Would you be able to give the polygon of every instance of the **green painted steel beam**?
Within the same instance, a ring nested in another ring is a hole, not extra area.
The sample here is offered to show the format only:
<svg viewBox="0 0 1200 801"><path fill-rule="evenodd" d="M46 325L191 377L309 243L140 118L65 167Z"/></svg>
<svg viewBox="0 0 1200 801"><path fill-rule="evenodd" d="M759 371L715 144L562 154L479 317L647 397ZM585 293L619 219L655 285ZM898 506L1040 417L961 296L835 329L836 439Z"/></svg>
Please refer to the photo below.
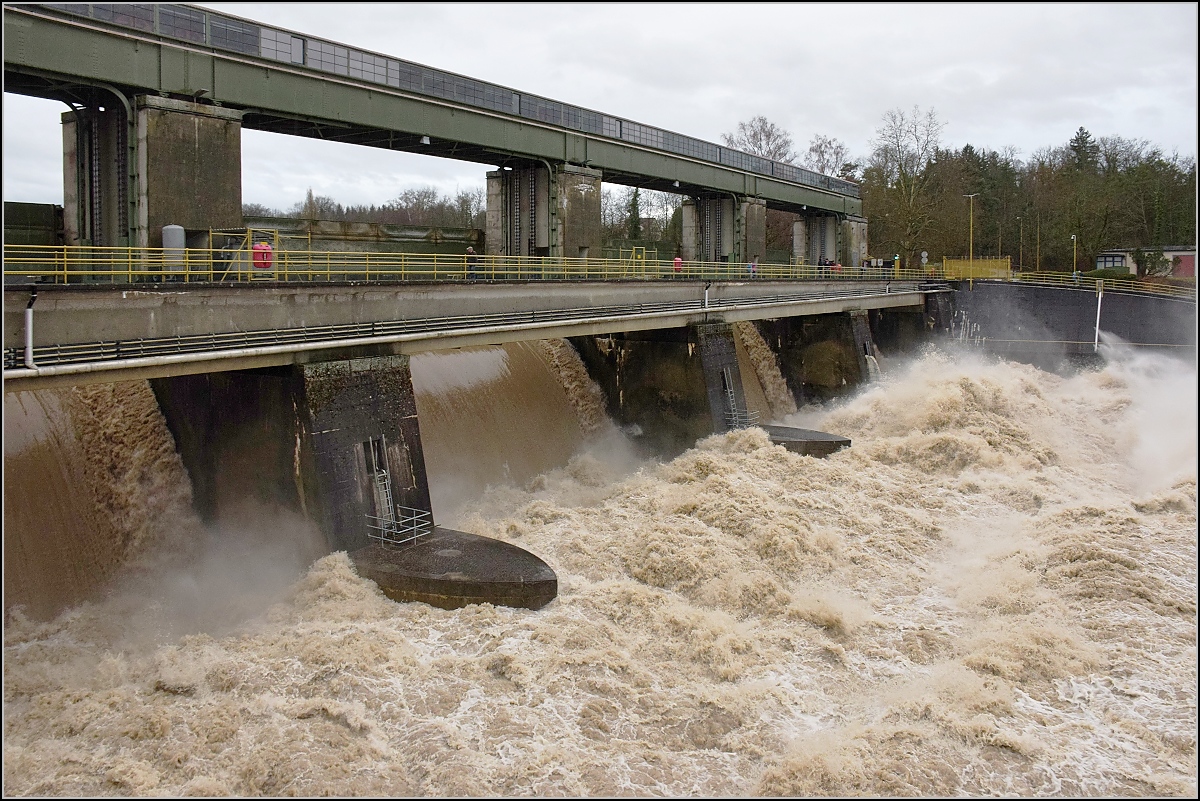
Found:
<svg viewBox="0 0 1200 801"><path fill-rule="evenodd" d="M150 93L179 97L197 97L244 111L243 127L471 161L496 166L530 160L582 164L603 171L604 181L692 195L731 193L761 197L773 208L800 212L802 206L847 215L862 215L862 200L778 180L763 175L416 94L299 67L114 28L90 21L43 16L27 8L4 6L5 90L54 97L73 81L111 84L130 94Z"/></svg>

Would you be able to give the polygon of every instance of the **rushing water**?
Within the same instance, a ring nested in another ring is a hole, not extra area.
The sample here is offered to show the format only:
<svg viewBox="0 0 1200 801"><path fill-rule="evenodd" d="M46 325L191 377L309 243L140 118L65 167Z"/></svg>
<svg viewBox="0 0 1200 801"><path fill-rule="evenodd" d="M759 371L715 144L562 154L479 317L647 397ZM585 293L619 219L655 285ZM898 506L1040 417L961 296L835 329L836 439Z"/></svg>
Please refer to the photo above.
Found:
<svg viewBox="0 0 1200 801"><path fill-rule="evenodd" d="M338 552L307 563L313 535L302 523L269 515L258 531L203 532L187 511L187 486L163 425L144 414L145 385L126 385L85 403L72 393L16 400L6 420L6 525L14 498L13 466L112 481L108 494L97 488L107 545L138 569L109 592L43 623L15 608L6 613L4 664L4 790L6 795L583 795L594 796L897 795L1196 796L1196 375L1194 365L1149 357L1112 357L1104 368L1063 377L1027 366L932 351L905 364L884 362L882 378L840 405L796 411L781 421L849 436L854 446L824 459L796 456L753 428L707 439L669 463L631 466L613 428L604 424L560 349L529 346L423 358L412 365L431 481L456 482L440 499L439 522L517 543L544 558L560 575L560 597L540 612L479 605L453 611L388 601ZM497 423L536 388L507 484L501 481L505 439L470 439L486 409ZM452 475L473 440L491 474ZM106 433L100 466L78 424L85 416ZM529 458L537 436L574 441L574 456L550 450ZM535 473L536 461L560 459L558 468Z"/></svg>

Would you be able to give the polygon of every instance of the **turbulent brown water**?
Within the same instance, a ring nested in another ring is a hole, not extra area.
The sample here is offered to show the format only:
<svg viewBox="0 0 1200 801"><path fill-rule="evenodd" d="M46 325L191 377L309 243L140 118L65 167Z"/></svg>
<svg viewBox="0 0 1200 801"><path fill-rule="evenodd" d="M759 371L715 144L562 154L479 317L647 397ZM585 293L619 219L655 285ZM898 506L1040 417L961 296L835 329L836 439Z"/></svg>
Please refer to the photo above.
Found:
<svg viewBox="0 0 1200 801"><path fill-rule="evenodd" d="M5 413L5 516L29 489L12 472L34 464L66 485L105 475L122 508L103 511L106 559L121 553L139 568L114 591L41 623L15 609L6 615L4 662L4 790L7 795L543 795L556 796L935 795L1196 796L1196 375L1194 365L1137 356L1065 378L1017 364L933 352L887 368L881 380L842 404L790 413L783 421L849 436L854 446L824 459L796 456L754 428L710 438L668 463L629 467L610 427L600 424L563 351L533 345L415 358L413 372L431 481L456 483L438 499L439 522L517 543L544 558L560 575L560 597L540 612L481 605L454 611L390 602L338 552L306 563L312 533L273 514L260 531L199 533L164 425L135 412L136 438L104 415L145 399L136 384L112 390L114 404L83 404L71 393L21 400L23 414ZM510 412L527 408L525 434L471 440ZM77 422L89 415L107 432L100 466ZM487 469L456 477L470 444ZM151 528L163 548L145 546Z"/></svg>

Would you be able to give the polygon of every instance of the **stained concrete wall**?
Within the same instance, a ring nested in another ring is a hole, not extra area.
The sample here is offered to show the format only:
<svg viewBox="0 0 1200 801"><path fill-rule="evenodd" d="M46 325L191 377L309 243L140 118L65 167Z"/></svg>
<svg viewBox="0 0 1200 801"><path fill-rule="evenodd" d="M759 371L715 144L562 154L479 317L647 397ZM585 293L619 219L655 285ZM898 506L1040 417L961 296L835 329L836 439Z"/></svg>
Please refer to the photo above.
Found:
<svg viewBox="0 0 1200 801"><path fill-rule="evenodd" d="M694 445L695 441L714 432L703 367L694 339L687 327L600 337L574 337L570 340L580 355L590 375L605 394L609 417L624 430L645 455L672 458Z"/></svg>
<svg viewBox="0 0 1200 801"><path fill-rule="evenodd" d="M242 226L241 157L241 112L221 107L152 96L139 96L136 103L138 150L138 246L162 247L162 227L172 224L191 230L234 228Z"/></svg>
<svg viewBox="0 0 1200 801"><path fill-rule="evenodd" d="M233 526L250 523L255 516L279 507L308 517L310 504L317 492L312 471L297 473L296 464L311 463L307 426L295 412L296 400L303 392L291 367L266 370L228 372L155 379L150 383L192 482L194 507L206 525Z"/></svg>
<svg viewBox="0 0 1200 801"><path fill-rule="evenodd" d="M776 354L781 372L798 406L835 399L853 392L866 377L865 369L857 351L853 321L850 315L844 313L759 321L757 325L765 340Z"/></svg>
<svg viewBox="0 0 1200 801"><path fill-rule="evenodd" d="M153 380L151 384L192 481L195 507L206 524L217 526L249 525L274 509L285 509L312 521L323 534L330 550L354 550L369 544L367 514L378 516L364 444L379 437L385 442L394 503L430 511L429 494L407 356L316 363L293 368L217 373Z"/></svg>
<svg viewBox="0 0 1200 801"><path fill-rule="evenodd" d="M601 211L601 171L565 164L558 166L556 179L558 200L557 219L560 246L557 254L567 258L598 257L602 248Z"/></svg>
<svg viewBox="0 0 1200 801"><path fill-rule="evenodd" d="M1067 354L1093 352L1098 312L1100 331L1111 333L1127 341L1157 348L1163 352L1196 353L1196 303L1184 299L1105 292L1102 299L1093 284L1086 282L1077 289L1036 286L1014 282L958 282L953 298L956 333L965 331L969 338L987 338L987 348L997 352Z"/></svg>
<svg viewBox="0 0 1200 801"><path fill-rule="evenodd" d="M747 411L746 397L741 379L741 374L732 326L725 323L716 323L693 326L702 365L713 432L722 433L735 427L734 414L744 419Z"/></svg>
<svg viewBox="0 0 1200 801"><path fill-rule="evenodd" d="M392 356L301 365L298 370L304 384L304 412L307 416L320 510L317 519L335 547L351 551L370 545L368 515L383 516L385 511L377 508L369 469L368 440L381 438L385 444L393 500L396 505L427 511L431 508L408 357Z"/></svg>

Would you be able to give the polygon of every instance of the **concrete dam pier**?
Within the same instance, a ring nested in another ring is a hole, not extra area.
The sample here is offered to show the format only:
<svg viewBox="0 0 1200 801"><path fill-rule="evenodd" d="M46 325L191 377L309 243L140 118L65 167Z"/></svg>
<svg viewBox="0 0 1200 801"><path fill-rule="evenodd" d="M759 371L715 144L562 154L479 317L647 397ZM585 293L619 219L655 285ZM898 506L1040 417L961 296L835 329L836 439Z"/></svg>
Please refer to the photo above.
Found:
<svg viewBox="0 0 1200 801"><path fill-rule="evenodd" d="M154 380L153 387L193 482L196 507L207 524L235 524L248 496L261 504L284 507L313 522L324 535L329 550L346 550L362 575L375 581L386 596L399 601L421 601L447 609L482 602L539 609L554 598L558 580L552 569L535 555L503 542L434 525L407 355L325 362L261 371L240 371Z"/></svg>

